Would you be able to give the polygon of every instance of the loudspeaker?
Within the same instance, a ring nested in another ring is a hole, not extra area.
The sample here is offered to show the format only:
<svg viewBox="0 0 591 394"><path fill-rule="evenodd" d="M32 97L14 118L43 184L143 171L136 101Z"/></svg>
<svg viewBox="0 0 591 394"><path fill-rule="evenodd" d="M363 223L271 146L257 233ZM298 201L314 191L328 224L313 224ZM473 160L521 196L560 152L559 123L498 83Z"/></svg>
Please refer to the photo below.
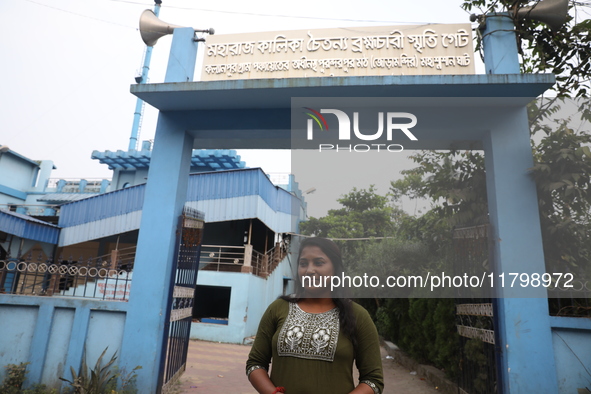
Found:
<svg viewBox="0 0 591 394"><path fill-rule="evenodd" d="M522 19L527 18L547 24L552 30L557 30L565 23L568 13L568 0L543 0L533 6L520 8L514 15L516 19Z"/></svg>
<svg viewBox="0 0 591 394"><path fill-rule="evenodd" d="M139 24L139 28L142 39L147 46L154 46L159 38L168 34L172 34L175 28L179 28L184 26L173 25L160 20L154 13L152 10L146 9L141 15Z"/></svg>

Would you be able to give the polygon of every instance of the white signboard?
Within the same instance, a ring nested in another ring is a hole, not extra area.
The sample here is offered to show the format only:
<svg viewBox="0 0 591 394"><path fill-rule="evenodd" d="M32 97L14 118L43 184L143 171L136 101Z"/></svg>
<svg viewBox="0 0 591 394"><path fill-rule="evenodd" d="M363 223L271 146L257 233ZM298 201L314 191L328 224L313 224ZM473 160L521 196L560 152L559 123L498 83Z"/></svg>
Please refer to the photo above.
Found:
<svg viewBox="0 0 591 394"><path fill-rule="evenodd" d="M433 24L435 25L368 27L253 33L207 36L201 80L206 81L215 80L347 76L407 75L475 74L474 68L471 26L467 24Z"/></svg>

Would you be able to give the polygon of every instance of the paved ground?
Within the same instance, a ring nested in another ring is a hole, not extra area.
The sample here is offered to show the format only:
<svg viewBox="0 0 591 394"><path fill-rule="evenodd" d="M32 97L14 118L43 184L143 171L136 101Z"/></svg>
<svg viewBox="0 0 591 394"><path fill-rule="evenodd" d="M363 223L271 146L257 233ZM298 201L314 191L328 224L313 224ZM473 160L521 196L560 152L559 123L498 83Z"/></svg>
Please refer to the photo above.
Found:
<svg viewBox="0 0 591 394"><path fill-rule="evenodd" d="M184 393L222 393L245 394L257 394L245 376L245 363L251 346L227 344L198 341L191 341L189 348L186 371L181 378L180 391ZM386 351L382 348L382 355L385 378L385 394L427 394L440 393L436 389L422 379L410 374L409 370L391 360L386 358Z"/></svg>

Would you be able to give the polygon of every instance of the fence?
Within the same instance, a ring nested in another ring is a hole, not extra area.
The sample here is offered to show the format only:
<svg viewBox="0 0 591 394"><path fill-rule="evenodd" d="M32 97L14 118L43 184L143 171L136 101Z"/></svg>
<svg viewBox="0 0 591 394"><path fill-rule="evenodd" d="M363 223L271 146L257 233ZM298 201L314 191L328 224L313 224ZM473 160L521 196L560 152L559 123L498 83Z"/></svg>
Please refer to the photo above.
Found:
<svg viewBox="0 0 591 394"><path fill-rule="evenodd" d="M49 178L45 191L56 191L62 193L100 193L104 192L106 187L110 182L109 180L101 179L63 179Z"/></svg>
<svg viewBox="0 0 591 394"><path fill-rule="evenodd" d="M42 261L38 259L34 262L30 254L24 259L12 259L0 260L0 293L47 296L65 296L91 298L109 300L127 301L129 296L135 255L135 247L113 251L108 255L85 259L81 257L75 260L71 257L67 260L60 258L55 262L51 260Z"/></svg>
<svg viewBox="0 0 591 394"><path fill-rule="evenodd" d="M591 280L584 280L576 279L568 284L573 287L567 288L563 286L557 288L553 287L549 289L549 311L551 316L576 317L591 317Z"/></svg>
<svg viewBox="0 0 591 394"><path fill-rule="evenodd" d="M61 257L56 260L42 260L41 255L35 262L31 254L22 259L10 259L0 260L0 293L26 295L75 297L109 300L128 301L131 286L136 249L135 246L113 251L109 254L96 257L74 259L71 255L67 260ZM203 245L200 254L200 269L230 272L250 273L265 278L272 273L287 253L287 246L283 243L279 243L266 253L254 251L251 246L233 246Z"/></svg>
<svg viewBox="0 0 591 394"><path fill-rule="evenodd" d="M457 384L461 392L472 394L494 394L500 392L500 378L497 366L499 355L501 351L495 329L497 316L494 298L456 298L456 313L457 331L459 335L460 360ZM489 272L492 250L489 237L490 230L488 224L454 229L453 236L454 264L459 272L464 272L470 275L479 275L484 271Z"/></svg>

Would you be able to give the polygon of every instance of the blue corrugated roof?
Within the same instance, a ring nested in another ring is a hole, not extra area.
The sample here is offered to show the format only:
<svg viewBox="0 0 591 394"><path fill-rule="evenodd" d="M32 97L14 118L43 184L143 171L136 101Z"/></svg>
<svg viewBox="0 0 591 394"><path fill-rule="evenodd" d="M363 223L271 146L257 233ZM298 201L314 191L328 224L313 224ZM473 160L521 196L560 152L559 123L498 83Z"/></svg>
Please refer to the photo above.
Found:
<svg viewBox="0 0 591 394"><path fill-rule="evenodd" d="M190 177L188 186L187 201L213 200L246 196L251 195L259 195L273 210L281 212L290 213L291 203L293 195L278 186L273 185L265 173L259 168L235 170L194 174Z"/></svg>
<svg viewBox="0 0 591 394"><path fill-rule="evenodd" d="M145 188L145 184L135 186L111 192L102 194L82 200L65 204L61 207L60 212L59 225L62 227L68 227L95 221L132 212L142 210Z"/></svg>
<svg viewBox="0 0 591 394"><path fill-rule="evenodd" d="M292 202L296 197L283 189L273 185L268 178L260 168L218 171L192 174L189 179L187 195L187 201L197 201L223 199L253 195L259 195L271 209L277 212L291 213ZM63 227L69 227L141 210L143 204L145 185L131 187L66 204L61 207L59 225ZM208 212L205 212L207 218Z"/></svg>
<svg viewBox="0 0 591 394"><path fill-rule="evenodd" d="M0 231L1 231L26 239L53 244L58 244L60 228L52 224L38 220L29 216L4 210L0 210Z"/></svg>

